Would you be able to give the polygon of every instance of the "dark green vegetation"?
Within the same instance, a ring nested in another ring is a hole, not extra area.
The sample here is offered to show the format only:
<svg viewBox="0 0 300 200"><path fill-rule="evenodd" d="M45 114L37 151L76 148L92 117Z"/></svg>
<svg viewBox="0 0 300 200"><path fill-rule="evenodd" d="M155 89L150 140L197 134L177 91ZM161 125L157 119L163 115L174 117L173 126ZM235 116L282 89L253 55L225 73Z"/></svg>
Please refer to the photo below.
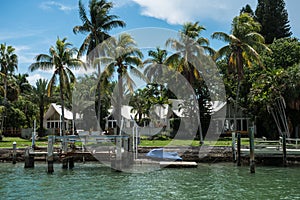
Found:
<svg viewBox="0 0 300 200"><path fill-rule="evenodd" d="M290 124L290 130L293 135L300 120L300 68L300 41L296 38L292 38L288 21L288 15L285 9L284 1L259 0L255 13L248 4L241 9L240 15L233 19L230 33L218 32L212 33L212 39L218 39L226 42L221 49L215 50L209 46L209 39L200 35L206 29L197 22L188 22L183 25L178 39L169 38L166 42L166 46L171 47L176 53L169 55L163 47L151 50L145 55L137 48L133 37L127 34L122 34L117 38L111 38L109 33L113 28L126 26L124 22L114 15L110 15L112 4L103 0L90 0L88 10L79 0L79 14L82 24L74 27L74 34L86 34L85 38L78 50L69 43L66 38L62 39L58 38L56 44L50 47L48 54L41 54L36 56L36 62L29 67L32 71L37 69L46 70L55 66L55 70L50 80L37 80L36 85L32 87L27 80L28 74L15 74L15 70L18 66L18 58L13 47L2 42L0 52L0 100L1 130L0 137L4 134L9 134L8 130L32 127L34 118L38 121L39 135L43 135L45 131L42 124L44 113L51 102L58 102L64 107L72 109L72 94L76 93L82 98L90 99L96 94L96 109L91 103L83 102L85 109L83 113L83 120L90 120L89 111L95 109L102 128L111 105L113 89L117 84L120 94L129 91L124 95L118 95L117 103L127 98L129 103L137 113L134 117L138 123L143 124L146 119L141 116L149 114L151 105L156 104L168 104L168 99L176 98L166 85L161 85L153 83L142 89L134 91L134 83L130 75L155 82L157 75L165 73L162 64L178 72L187 79L195 92L200 111L200 118L204 135L207 130L210 118L210 107L206 104L211 100L208 91L207 86L196 66L186 61L204 52L205 56L213 58L220 69L226 89L228 102L235 103L242 107L244 111L252 116L257 125L258 136L278 138L278 133L275 127L273 120L267 111L267 106L272 105L277 97L283 96L287 103L287 114ZM94 54L86 60L98 69L97 73L76 79L72 71L75 68L84 68L85 64L79 59L92 51L95 46L103 44L104 40L109 41L105 44L111 48L105 49L105 70L101 72L99 62L95 59L101 52ZM176 129L180 120L173 115L172 127ZM123 54L118 57L109 57L110 54L119 55L118 49L122 49ZM74 105L73 111L82 106L80 101L76 101L78 105ZM76 82L85 84L78 84L82 88L74 87ZM190 41L198 47L191 48ZM118 77L118 83L114 82L116 73ZM119 107L117 113L121 112Z"/></svg>
<svg viewBox="0 0 300 200"><path fill-rule="evenodd" d="M291 28L289 24L288 15L287 11L285 8L285 1L283 0L258 0L258 4L256 9L255 12L255 18L262 26L262 28L260 32L264 37L267 45L273 43L274 39L278 39L286 37L289 37L293 34L290 30Z"/></svg>

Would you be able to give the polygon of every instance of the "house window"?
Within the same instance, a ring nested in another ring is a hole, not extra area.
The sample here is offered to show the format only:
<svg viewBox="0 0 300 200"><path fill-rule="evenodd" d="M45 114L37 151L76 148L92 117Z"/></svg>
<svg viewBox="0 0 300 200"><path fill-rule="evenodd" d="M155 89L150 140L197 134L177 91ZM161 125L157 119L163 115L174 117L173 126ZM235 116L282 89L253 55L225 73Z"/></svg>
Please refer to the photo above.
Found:
<svg viewBox="0 0 300 200"><path fill-rule="evenodd" d="M47 128L51 128L50 125L51 125L50 122L47 122Z"/></svg>
<svg viewBox="0 0 300 200"><path fill-rule="evenodd" d="M248 126L247 119L244 119L243 122L243 131L247 131L248 130Z"/></svg>

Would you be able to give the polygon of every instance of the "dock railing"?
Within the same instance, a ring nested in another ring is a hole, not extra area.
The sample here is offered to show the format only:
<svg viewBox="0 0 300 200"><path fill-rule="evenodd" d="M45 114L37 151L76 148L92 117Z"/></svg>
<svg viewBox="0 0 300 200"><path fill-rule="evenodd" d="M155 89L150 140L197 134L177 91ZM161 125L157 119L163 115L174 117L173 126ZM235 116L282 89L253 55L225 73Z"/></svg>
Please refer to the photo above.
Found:
<svg viewBox="0 0 300 200"><path fill-rule="evenodd" d="M300 138L286 138L286 143L287 147L295 149L298 149L300 146ZM281 138L280 136L280 140L279 140L282 145L283 140L282 136Z"/></svg>

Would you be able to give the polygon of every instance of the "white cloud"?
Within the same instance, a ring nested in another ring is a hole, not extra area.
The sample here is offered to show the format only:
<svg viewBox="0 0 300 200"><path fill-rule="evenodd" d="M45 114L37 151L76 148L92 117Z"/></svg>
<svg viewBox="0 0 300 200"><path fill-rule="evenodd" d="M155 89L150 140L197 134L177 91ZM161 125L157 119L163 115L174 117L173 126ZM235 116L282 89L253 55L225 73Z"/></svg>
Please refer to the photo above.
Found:
<svg viewBox="0 0 300 200"><path fill-rule="evenodd" d="M57 8L62 11L67 12L73 10L77 8L77 6L71 6L65 5L61 3L54 1L46 1L48 2L44 2L40 4L40 7L45 10L54 9L52 8Z"/></svg>
<svg viewBox="0 0 300 200"><path fill-rule="evenodd" d="M17 54L18 58L18 62L23 64L26 63L26 64L34 62L34 57L38 54L32 53L30 51L31 47L24 45L20 45L22 46L13 46L15 49L15 53Z"/></svg>
<svg viewBox="0 0 300 200"><path fill-rule="evenodd" d="M254 10L256 4L256 0L225 0L227 1L221 0L150 0L131 0L133 1L142 7L141 14L147 16L153 17L164 20L171 24L182 24L188 21L200 21L204 19L212 19L216 21L227 22L232 20L235 15L237 15L240 9L247 4L251 5Z"/></svg>
<svg viewBox="0 0 300 200"><path fill-rule="evenodd" d="M27 79L30 84L34 86L36 85L36 81L39 79L48 79L48 77L47 76L43 76L40 74L30 74L28 78Z"/></svg>
<svg viewBox="0 0 300 200"><path fill-rule="evenodd" d="M17 28L13 30L1 30L0 35L0 40L4 41L12 39L18 39L22 38L33 37L37 35L42 34L46 31L42 30L32 30L25 29L27 30Z"/></svg>

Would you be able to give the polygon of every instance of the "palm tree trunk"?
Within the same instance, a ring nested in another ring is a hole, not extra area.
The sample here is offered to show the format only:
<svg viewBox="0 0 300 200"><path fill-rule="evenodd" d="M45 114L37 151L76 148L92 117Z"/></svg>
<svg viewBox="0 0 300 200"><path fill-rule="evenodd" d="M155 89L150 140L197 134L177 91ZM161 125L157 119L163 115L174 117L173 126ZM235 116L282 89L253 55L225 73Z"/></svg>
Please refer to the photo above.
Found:
<svg viewBox="0 0 300 200"><path fill-rule="evenodd" d="M61 106L61 110L62 114L61 116L62 120L61 131L63 138L63 143L62 148L63 146L63 151L66 152L67 148L66 140L65 136L65 132L66 126L65 128L64 109L64 102L63 87L63 82L61 74L60 77L60 90Z"/></svg>
<svg viewBox="0 0 300 200"><path fill-rule="evenodd" d="M243 64L242 49L240 48L238 48L237 53L237 65L238 81L237 90L235 102L234 107L234 131L237 132L237 121L236 117L237 111L238 102L240 87L241 80L243 77Z"/></svg>
<svg viewBox="0 0 300 200"><path fill-rule="evenodd" d="M101 84L100 86L101 71L100 64L98 64L98 82L97 86L98 96L98 109L97 116L99 123L100 131L101 129Z"/></svg>
<svg viewBox="0 0 300 200"><path fill-rule="evenodd" d="M4 108L2 116L1 128L0 133L0 141L2 141L2 136L4 128L5 115L6 111L7 95L7 74L4 74Z"/></svg>
<svg viewBox="0 0 300 200"><path fill-rule="evenodd" d="M238 108L238 100L239 96L240 84L240 79L238 79L238 83L236 97L234 105L234 130L236 134L237 130L237 121L236 117Z"/></svg>
<svg viewBox="0 0 300 200"><path fill-rule="evenodd" d="M122 75L120 72L118 75L118 86L119 94L117 98L116 112L117 118L117 122L119 126L117 126L117 134L120 134L121 136L121 118L122 120L121 114L122 104L121 106L122 100L123 90Z"/></svg>
<svg viewBox="0 0 300 200"><path fill-rule="evenodd" d="M41 135L43 131L43 127L44 113L44 105L40 105L39 108L39 129L38 136L40 137L43 135Z"/></svg>

